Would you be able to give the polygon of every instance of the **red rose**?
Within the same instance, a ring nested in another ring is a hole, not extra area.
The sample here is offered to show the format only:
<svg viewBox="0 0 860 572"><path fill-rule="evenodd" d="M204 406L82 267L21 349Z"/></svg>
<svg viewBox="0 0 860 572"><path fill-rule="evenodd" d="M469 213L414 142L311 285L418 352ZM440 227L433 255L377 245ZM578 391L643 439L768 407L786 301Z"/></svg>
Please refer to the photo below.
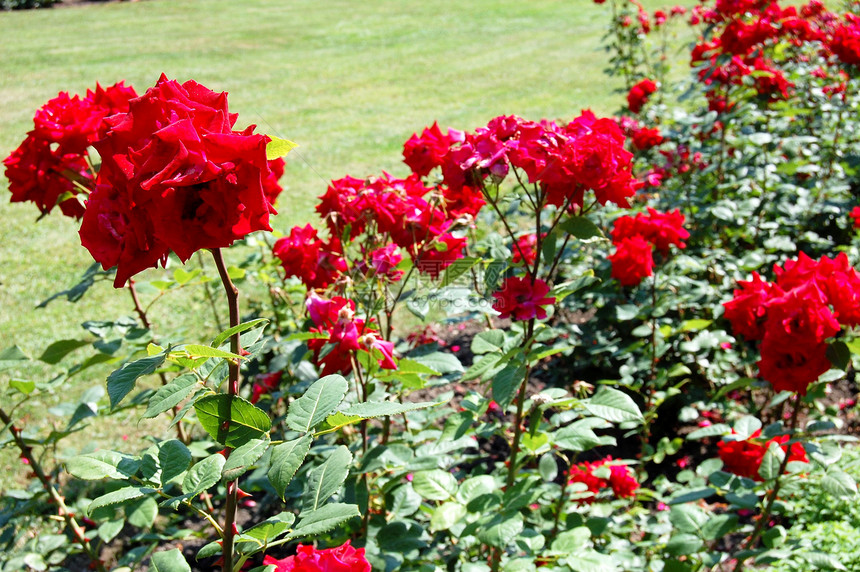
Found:
<svg viewBox="0 0 860 572"><path fill-rule="evenodd" d="M772 298L782 294L782 290L775 286L762 280L761 276L754 271L752 281L739 281L740 289L736 289L732 300L723 304L725 310L724 314L726 319L730 321L735 334L742 335L748 340L760 340L764 335L764 324L766 316L766 304Z"/></svg>
<svg viewBox="0 0 860 572"><path fill-rule="evenodd" d="M129 98L137 97L134 90L120 82L106 89L97 84L95 92L89 90L84 98L62 92L42 106L34 116L34 128L18 148L3 161L12 196L11 202L33 201L43 214L48 214L58 202L63 214L81 219L84 212L84 204L77 196L83 189L92 189L94 176L88 163L88 149L107 129L105 118L116 113L127 111Z"/></svg>
<svg viewBox="0 0 860 572"><path fill-rule="evenodd" d="M799 443L793 443L790 447L785 444L789 439L787 435L771 439L765 442L761 438L761 430L756 430L747 440L722 441L718 442L718 454L724 465L724 470L731 473L758 481L762 481L759 471L762 460L771 443L778 443L789 458L789 462L808 462L803 446Z"/></svg>
<svg viewBox="0 0 860 572"><path fill-rule="evenodd" d="M809 384L817 380L820 375L830 369L831 364L826 355L826 339L836 334L841 328L828 307L821 301L818 289L810 283L805 287L797 288L782 297L771 300L768 305L763 340L761 346L761 358L758 364L762 377L771 383L776 391L788 390L805 395Z"/></svg>
<svg viewBox="0 0 860 572"><path fill-rule="evenodd" d="M644 278L652 275L654 263L651 244L639 235L622 239L616 246L616 252L608 257L612 265L612 277L618 279L623 286L634 286L639 284Z"/></svg>
<svg viewBox="0 0 860 572"><path fill-rule="evenodd" d="M633 86L628 93L627 98L629 110L633 113L638 114L650 96L657 91L657 87L656 83L649 79L645 78Z"/></svg>
<svg viewBox="0 0 860 572"><path fill-rule="evenodd" d="M617 498L629 498L634 496L639 485L630 467L620 464L613 464L613 460L610 456L595 462L586 462L571 466L568 475L568 484L581 483L586 484L588 496L578 499L578 503L593 503L600 491L610 487ZM595 475L595 470L606 466L609 470L609 478L602 478Z"/></svg>
<svg viewBox="0 0 860 572"><path fill-rule="evenodd" d="M327 549L317 549L312 546L299 545L296 554L279 560L267 555L263 561L263 565L275 565L275 572L371 572L371 567L364 555L364 548L356 549L350 546L350 541L338 547Z"/></svg>
<svg viewBox="0 0 860 572"><path fill-rule="evenodd" d="M421 177L428 175L434 168L442 165L451 145L455 142L462 141L463 133L448 129L448 135L443 135L437 123L435 121L432 126L424 129L420 136L416 133L405 143L403 153L405 163L409 166L413 173Z"/></svg>
<svg viewBox="0 0 860 572"><path fill-rule="evenodd" d="M850 13L845 15L845 21L834 29L829 44L830 50L838 57L840 61L846 64L856 66L860 66L860 18Z"/></svg>
<svg viewBox="0 0 860 572"><path fill-rule="evenodd" d="M85 215L81 233L82 242L106 269L117 263L116 287L120 287L141 268L138 253L149 263L165 259L168 250L173 250L183 262L198 250L225 247L255 230L271 230L268 223L270 207L261 184L270 172L266 158L267 136L252 133L253 125L241 132L231 130L238 116L228 112L226 93L216 93L190 80L182 85L162 75L157 84L142 96L129 102L129 112L107 118L110 129L95 146L103 161L91 201L105 203L99 193L111 193L112 206L124 209L114 214L134 223L134 235L120 231L95 214ZM121 252L117 260L96 257L105 244L115 242L111 250Z"/></svg>
<svg viewBox="0 0 860 572"><path fill-rule="evenodd" d="M317 236L317 232L309 223L305 227L294 227L290 232L289 236L278 239L273 246L273 253L281 262L287 277L297 276L308 289L324 288L336 281L347 269L346 261L342 257L340 244L336 239L326 243Z"/></svg>
<svg viewBox="0 0 860 572"><path fill-rule="evenodd" d="M542 280L538 279L533 282L530 277L508 277L499 291L493 293L494 298L493 309L499 312L501 319L510 318L514 320L544 319L547 315L544 306L554 304L555 297L546 297L550 290L548 285Z"/></svg>
<svg viewBox="0 0 860 572"><path fill-rule="evenodd" d="M664 139L659 129L657 128L641 128L633 133L632 142L635 148L641 151L649 149L662 143Z"/></svg>
<svg viewBox="0 0 860 572"><path fill-rule="evenodd" d="M82 155L73 153L64 154L58 150L52 150L51 141L30 135L3 161L11 195L11 202L33 201L42 213L47 214L58 204L64 215L80 219L84 212L84 204L76 197L80 190L72 181L75 180L87 187L91 186L93 180L87 161Z"/></svg>
<svg viewBox="0 0 860 572"><path fill-rule="evenodd" d="M326 334L327 338L308 339L307 346L313 353L313 362L323 368L322 375L328 375L337 373L346 374L352 370L352 357L357 350L362 349L373 354L376 349L381 355L377 363L384 369L397 369L393 357L393 343L382 340L376 330L366 325L364 319L355 316L355 303L342 297L334 297L330 300L321 297L312 292L305 304L314 326L310 328L311 332Z"/></svg>

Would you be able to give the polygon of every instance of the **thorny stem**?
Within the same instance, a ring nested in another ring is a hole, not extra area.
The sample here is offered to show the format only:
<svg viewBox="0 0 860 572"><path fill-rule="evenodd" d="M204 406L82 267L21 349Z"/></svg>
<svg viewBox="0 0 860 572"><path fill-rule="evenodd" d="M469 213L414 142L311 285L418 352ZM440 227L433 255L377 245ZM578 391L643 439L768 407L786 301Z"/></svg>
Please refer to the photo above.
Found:
<svg viewBox="0 0 860 572"><path fill-rule="evenodd" d="M97 553L86 537L85 531L77 521L65 503L64 499L54 487L38 461L33 454L32 449L24 440L21 434L21 430L14 426L11 419L4 410L0 407L0 419L10 432L23 458L25 458L45 491L56 506L58 515L63 519L72 531L74 538L81 546L89 558L94 569L100 572L107 572Z"/></svg>
<svg viewBox="0 0 860 572"><path fill-rule="evenodd" d="M521 383L516 403L517 410L514 425L514 435L511 447L511 455L509 461L508 472L506 481L507 487L513 486L516 475L516 467L518 459L519 447L522 434L523 412L524 405L528 384L528 380L530 372L530 364L527 364L524 377ZM526 337L529 341L525 350L527 354L530 349L536 318L531 318L528 323Z"/></svg>
<svg viewBox="0 0 860 572"><path fill-rule="evenodd" d="M766 503L752 534L745 544L744 549L748 550L752 548L758 540L768 520L782 484L781 478L785 471L790 458L791 445L789 445L789 450L785 452L776 477L773 488L766 499ZM791 437L796 428L800 410L802 405L801 396L797 394L789 425L788 432ZM747 557L737 559L733 572L737 572L742 569L743 565Z"/></svg>
<svg viewBox="0 0 860 572"><path fill-rule="evenodd" d="M220 318L218 312L214 297L214 296L207 280L203 283L205 295L210 306L217 329L221 331L224 329ZM205 272L204 257L198 253L198 261L202 270Z"/></svg>
<svg viewBox="0 0 860 572"><path fill-rule="evenodd" d="M227 494L223 530L222 561L222 570L233 571L234 555L234 537L236 533L236 513L238 498L238 479L227 482ZM239 325L239 314L238 291L229 276L220 249L212 249L212 253L227 296L229 311L229 319L231 328ZM239 392L240 379L239 362L231 359L228 363L229 370L228 387L228 395L237 396ZM237 355L241 353L240 336L238 332L230 336L231 352ZM225 456L229 458L232 448L227 446Z"/></svg>
<svg viewBox="0 0 860 572"><path fill-rule="evenodd" d="M130 278L128 282L128 288L132 298L134 308L143 325L150 333L152 343L157 344L157 340L154 335L152 325L148 318L147 312L143 309L134 285L134 280ZM190 437L186 433L181 421L177 421L176 426L177 438L183 443L187 445L190 441ZM168 381L166 375L162 372L158 372L162 386L168 385ZM179 413L180 407L175 406L172 408L174 419Z"/></svg>

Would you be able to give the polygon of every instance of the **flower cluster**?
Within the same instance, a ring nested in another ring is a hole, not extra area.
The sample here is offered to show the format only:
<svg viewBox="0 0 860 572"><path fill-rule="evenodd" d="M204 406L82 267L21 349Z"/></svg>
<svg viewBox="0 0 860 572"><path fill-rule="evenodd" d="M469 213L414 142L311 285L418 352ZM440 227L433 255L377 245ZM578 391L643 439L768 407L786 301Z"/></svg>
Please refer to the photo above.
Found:
<svg viewBox="0 0 860 572"><path fill-rule="evenodd" d="M745 77L751 79L757 93L766 100L785 99L793 85L787 78L784 70L767 56L768 51L779 42L786 41L792 46L814 43L827 53L831 15L822 9L809 9L812 3L799 11L793 6L782 8L777 1L739 0L719 0L714 8L695 11L694 18L701 19L713 27L713 36L707 41L703 40L693 49L691 64L699 67L699 76L706 85L713 86L707 95L715 107L725 100L726 87L733 85L742 85Z"/></svg>
<svg viewBox="0 0 860 572"><path fill-rule="evenodd" d="M832 259L825 256L816 262L801 252L797 260L789 260L782 267L774 265L776 280L772 283L765 282L758 273L753 273L752 281L739 281L741 288L734 291L733 299L724 304L726 318L731 322L734 332L751 341L760 341L761 358L758 363L761 376L772 384L776 391L791 391L806 395L808 386L831 367L827 354L827 340L838 333L842 326L851 327L860 324L860 275L849 263L844 252Z"/></svg>
<svg viewBox="0 0 860 572"><path fill-rule="evenodd" d="M483 204L479 191L466 191L455 196L448 189L425 186L416 173L402 180L386 175L365 180L348 177L332 181L316 208L333 237L339 237L352 241L364 233L375 240L384 237L382 248L390 248L387 255L377 251L377 263L372 262L372 251L367 252L371 259L366 262L365 267L377 267L381 257L394 256L393 247L400 247L409 253L418 269L435 277L450 264L464 255L465 239L456 233L463 217L473 218ZM395 275L385 272L390 277Z"/></svg>
<svg viewBox="0 0 860 572"><path fill-rule="evenodd" d="M266 155L267 136L253 133L254 125L238 132L232 129L238 117L228 112L227 93L216 93L193 81L181 84L162 75L156 85L140 97L130 100L128 112L108 117L104 136L94 144L102 160L94 190L89 197L80 232L82 243L105 269L117 266L115 286L120 287L132 276L144 269L165 263L171 250L184 262L197 250L226 247L255 230L270 230L269 215L274 212L262 185L271 172Z"/></svg>
<svg viewBox="0 0 860 572"><path fill-rule="evenodd" d="M759 469L765 454L772 443L777 443L788 457L788 462L808 462L803 445L798 442L788 445L789 436L785 435L767 440L761 439L761 430L757 430L745 440L732 440L728 441L722 440L718 443L718 454L724 465L724 470L731 473L758 481L762 480L759 474Z"/></svg>
<svg viewBox="0 0 860 572"><path fill-rule="evenodd" d="M262 564L275 566L274 572L371 572L371 567L365 557L363 548L355 549L348 542L338 547L327 549L317 549L313 547L299 544L295 555L280 559L267 555Z"/></svg>
<svg viewBox="0 0 860 572"><path fill-rule="evenodd" d="M296 276L310 289L324 288L336 281L339 276L347 270L347 264L342 256L339 241L335 237L328 241L324 241L318 237L317 231L309 224L304 227L297 226L292 229L289 236L278 239L273 246L273 253L280 261L286 272L287 277Z"/></svg>
<svg viewBox="0 0 860 572"><path fill-rule="evenodd" d="M358 350L367 351L376 358L382 369L398 369L393 357L394 344L382 339L378 331L370 327L364 319L355 315L355 302L338 296L326 300L312 292L305 303L314 326L310 328L310 332L324 334L325 337L308 340L308 348L313 354L313 362L322 368L322 376L338 373L345 374L352 370L352 359Z"/></svg>
<svg viewBox="0 0 860 572"><path fill-rule="evenodd" d="M686 247L685 239L689 238L689 233L683 227L685 216L678 210L662 214L649 206L647 214L641 212L635 216L623 216L616 220L611 234L616 250L609 258L612 264L612 275L624 286L636 286L646 277L652 275L654 264L653 249L665 257L669 254L670 246L674 245L682 249Z"/></svg>
<svg viewBox="0 0 860 572"><path fill-rule="evenodd" d="M128 111L128 102L138 94L130 87L121 82L107 88L97 85L95 91L88 90L83 98L63 92L40 108L34 116L34 126L20 146L3 161L12 196L11 202L33 201L43 214L49 214L57 203L64 215L80 219L84 212L84 203L75 195L92 189L94 176L89 161L88 150L103 135L107 127L105 117Z"/></svg>
<svg viewBox="0 0 860 572"><path fill-rule="evenodd" d="M627 200L641 185L632 177L632 154L624 148L625 137L612 119L600 119L587 110L567 124L560 125L551 121L528 121L516 116L501 116L493 119L485 126L470 134L452 130L443 136L436 125L411 138L404 149L405 161L416 175L424 175L438 167L441 171L445 197L471 196L476 188L482 190L488 180L497 183L504 179L513 168L521 170L529 183L538 185L542 190L545 202L559 207L583 207L585 191L592 191L600 204L612 203L626 208L630 206Z"/></svg>
<svg viewBox="0 0 860 572"><path fill-rule="evenodd" d="M257 376L257 381L254 382L252 389L251 403L257 403L263 395L267 395L276 390L279 386L282 378L283 372L279 371L274 372Z"/></svg>
<svg viewBox="0 0 860 572"><path fill-rule="evenodd" d="M493 293L494 298L493 309L500 313L500 319L510 318L514 320L544 319L547 315L545 306L555 303L555 297L546 297L550 290L549 286L541 279L532 280L531 277L509 277L503 283L500 289Z"/></svg>
<svg viewBox="0 0 860 572"><path fill-rule="evenodd" d="M634 114L638 114L652 94L657 91L657 84L650 79L646 78L632 86L627 95L628 109Z"/></svg>
<svg viewBox="0 0 860 572"><path fill-rule="evenodd" d="M586 486L585 494L577 501L589 504L593 502L601 491L610 487L616 498L629 498L634 496L639 486L631 469L626 465L614 463L612 457L607 458L594 462L586 462L571 466L568 475L568 484L581 483Z"/></svg>

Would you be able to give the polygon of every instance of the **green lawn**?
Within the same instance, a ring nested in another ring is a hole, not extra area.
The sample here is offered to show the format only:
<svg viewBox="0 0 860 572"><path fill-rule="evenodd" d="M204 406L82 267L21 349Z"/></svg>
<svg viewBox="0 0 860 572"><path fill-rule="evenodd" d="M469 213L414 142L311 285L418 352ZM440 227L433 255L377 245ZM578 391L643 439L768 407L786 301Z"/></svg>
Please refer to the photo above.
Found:
<svg viewBox="0 0 860 572"><path fill-rule="evenodd" d="M230 92L230 109L239 113L239 124L258 123L259 130L291 139L301 146L291 157L283 182L285 189L273 227L282 231L312 220L314 201L332 177L371 175L385 170L401 176L407 172L400 157L402 143L413 133L436 120L442 125L472 130L498 114L517 114L529 118L570 118L587 106L604 115L616 111L622 100L602 71L607 58L598 45L607 23L608 8L585 0L472 0L462 3L438 0L311 1L307 0L149 0L132 3L94 4L78 8L0 13L0 154L7 155L23 138L36 108L62 90L81 93L98 81L107 86L123 78L141 93L163 73L182 81L192 78L210 88ZM75 306L59 300L43 310L33 309L40 300L74 283L90 262L88 253L79 245L76 224L57 213L34 225L38 212L32 204L10 204L0 196L0 349L15 343L34 356L52 341L81 335L79 323L86 319L109 319L132 312L128 294L102 284ZM185 318L176 310L195 296L179 296L160 305L154 319L168 330ZM77 382L83 387L103 382L96 376ZM47 375L49 371L33 370L26 375ZM196 325L208 323L195 312Z"/></svg>

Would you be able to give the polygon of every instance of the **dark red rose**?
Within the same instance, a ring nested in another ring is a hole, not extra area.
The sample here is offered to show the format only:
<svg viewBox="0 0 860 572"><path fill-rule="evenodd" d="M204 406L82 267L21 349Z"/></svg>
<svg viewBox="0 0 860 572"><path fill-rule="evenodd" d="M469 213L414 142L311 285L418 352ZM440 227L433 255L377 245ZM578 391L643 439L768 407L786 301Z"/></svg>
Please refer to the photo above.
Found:
<svg viewBox="0 0 860 572"><path fill-rule="evenodd" d="M216 93L192 81L181 84L162 75L157 84L143 95L130 101L128 112L108 117L109 131L95 146L102 160L96 188L89 201L105 203L98 193L111 192L110 202L127 210L117 213L129 221L137 221L134 226L135 236L119 234L95 214L87 216L81 235L85 248L116 241L112 250L122 252L117 261L95 257L105 268L118 263L115 286L121 287L128 278L143 268L131 259L144 259L151 265L165 257L164 248L171 250L184 262L197 250L222 248L256 230L271 230L268 221L270 210L262 182L269 172L266 156L267 136L253 133L254 125L242 131L232 131L237 116L228 112L226 93Z"/></svg>
<svg viewBox="0 0 860 572"><path fill-rule="evenodd" d="M608 257L612 265L612 277L618 279L623 286L634 286L639 284L644 278L652 275L654 263L652 249L652 245L639 235L623 239L617 244L616 252Z"/></svg>
<svg viewBox="0 0 860 572"><path fill-rule="evenodd" d="M627 98L629 110L633 113L638 114L651 95L658 90L655 82L647 78L645 78L633 86L628 93Z"/></svg>
<svg viewBox="0 0 860 572"><path fill-rule="evenodd" d="M349 541L338 547L327 549L317 549L312 546L299 545L296 554L279 560L267 555L264 560L263 565L275 565L275 572L371 572L371 567L364 555L364 549L354 549Z"/></svg>
<svg viewBox="0 0 860 572"><path fill-rule="evenodd" d="M547 315L545 306L554 304L556 298L547 296L550 290L548 285L543 280L537 279L533 281L530 277L509 277L503 283L500 289L493 293L494 298L493 309L499 312L501 319L510 318L514 320L544 319Z"/></svg>
<svg viewBox="0 0 860 572"><path fill-rule="evenodd" d="M771 443L778 443L788 456L788 462L808 462L802 443L793 443L790 447L785 444L789 439L787 435L771 439L766 441L761 438L761 430L756 430L747 440L719 441L718 446L718 454L724 465L724 470L731 473L758 481L762 481L759 470L763 458Z"/></svg>

